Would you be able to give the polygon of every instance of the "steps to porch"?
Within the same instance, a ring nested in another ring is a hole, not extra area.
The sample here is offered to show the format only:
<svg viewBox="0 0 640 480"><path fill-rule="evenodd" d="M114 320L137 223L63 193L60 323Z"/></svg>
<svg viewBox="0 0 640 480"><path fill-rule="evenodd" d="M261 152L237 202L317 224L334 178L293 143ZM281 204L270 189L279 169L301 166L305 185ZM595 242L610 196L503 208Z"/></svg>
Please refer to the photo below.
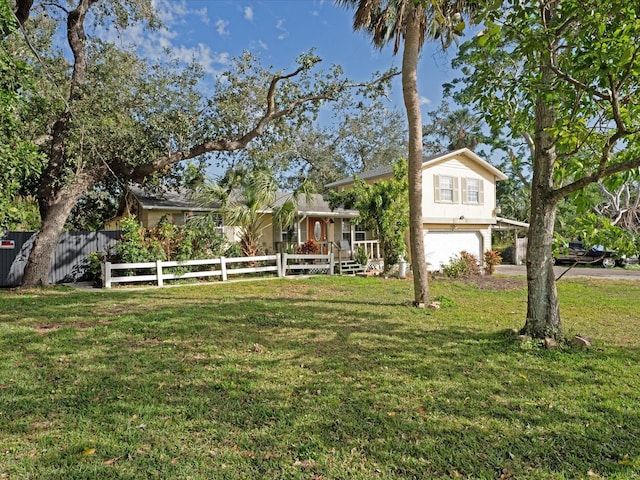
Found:
<svg viewBox="0 0 640 480"><path fill-rule="evenodd" d="M364 273L367 267L362 265L356 261L352 260L341 260L335 267L335 273L339 274L348 275L355 275L360 273Z"/></svg>

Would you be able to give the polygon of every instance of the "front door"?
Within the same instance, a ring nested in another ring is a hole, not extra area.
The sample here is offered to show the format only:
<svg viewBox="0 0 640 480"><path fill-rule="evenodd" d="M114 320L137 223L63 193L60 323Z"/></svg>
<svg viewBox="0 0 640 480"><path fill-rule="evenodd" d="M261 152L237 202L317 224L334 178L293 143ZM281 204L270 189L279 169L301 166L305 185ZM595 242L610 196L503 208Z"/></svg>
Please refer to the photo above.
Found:
<svg viewBox="0 0 640 480"><path fill-rule="evenodd" d="M323 219L319 217L308 217L308 239L312 239L319 247L319 253L323 254L327 252L327 225Z"/></svg>

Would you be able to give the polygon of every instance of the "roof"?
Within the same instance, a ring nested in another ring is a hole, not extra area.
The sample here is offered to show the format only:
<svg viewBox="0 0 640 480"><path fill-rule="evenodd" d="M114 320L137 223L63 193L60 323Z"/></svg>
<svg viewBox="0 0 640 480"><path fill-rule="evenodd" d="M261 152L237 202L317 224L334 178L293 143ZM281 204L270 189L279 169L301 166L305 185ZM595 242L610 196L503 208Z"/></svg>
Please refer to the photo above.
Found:
<svg viewBox="0 0 640 480"><path fill-rule="evenodd" d="M136 186L132 186L128 188L138 201L143 210L158 210L181 211L199 211L206 212L218 210L221 204L212 204L205 206L201 203L193 199L193 192L184 188L180 188L177 190L166 191L156 194L145 191L144 189Z"/></svg>
<svg viewBox="0 0 640 480"><path fill-rule="evenodd" d="M310 194L307 203L307 196L301 195L297 198L298 206L298 214L308 216L317 216L337 218L355 218L359 216L359 211L341 208L337 208L333 210L329 207L329 203L325 200L321 194ZM291 198L291 193L287 192L278 192L273 207L280 207ZM264 211L272 211L271 208Z"/></svg>
<svg viewBox="0 0 640 480"><path fill-rule="evenodd" d="M139 187L131 186L130 190L140 204L143 210L155 210L209 212L219 210L221 203L205 206L192 198L192 191L182 188L177 191L166 191L159 194L152 194ZM299 215L339 218L357 218L360 212L337 207L333 212L321 194L311 194L308 203L305 195L298 196L298 211ZM274 203L271 207L264 209L265 214L273 211L273 207L280 207L292 197L290 192L278 192Z"/></svg>
<svg viewBox="0 0 640 480"><path fill-rule="evenodd" d="M506 180L507 176L492 165L467 148L463 148L454 151L423 157L423 161L422 165L423 169L428 168L436 164L457 156L463 155L491 173L499 180ZM374 180L386 177L393 173L393 169L390 165L366 171L356 175L358 178L364 180ZM341 186L348 185L353 183L353 177L347 177L340 180L324 185L328 188L333 188Z"/></svg>
<svg viewBox="0 0 640 480"><path fill-rule="evenodd" d="M496 229L529 229L529 223L519 221L505 218L501 217L496 217L497 227Z"/></svg>

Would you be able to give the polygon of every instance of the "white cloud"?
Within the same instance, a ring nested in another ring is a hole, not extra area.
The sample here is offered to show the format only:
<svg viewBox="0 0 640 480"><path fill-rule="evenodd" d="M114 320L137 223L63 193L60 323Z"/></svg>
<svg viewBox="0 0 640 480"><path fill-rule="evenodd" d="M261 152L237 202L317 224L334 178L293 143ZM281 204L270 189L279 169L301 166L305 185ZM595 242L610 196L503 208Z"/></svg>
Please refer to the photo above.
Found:
<svg viewBox="0 0 640 480"><path fill-rule="evenodd" d="M277 37L279 40L283 40L287 38L289 34L288 30L284 27L285 22L283 19L279 19L276 24L276 30L280 31L280 32Z"/></svg>
<svg viewBox="0 0 640 480"><path fill-rule="evenodd" d="M221 36L228 36L230 31L226 28L229 26L229 21L224 20L222 19L218 19L215 23L217 33Z"/></svg>
<svg viewBox="0 0 640 480"><path fill-rule="evenodd" d="M211 51L210 47L200 42L196 47L179 47L173 51L176 57L184 61L195 61L208 73L215 74L220 72L220 66L228 66L230 59L230 55L227 53L216 53Z"/></svg>
<svg viewBox="0 0 640 480"><path fill-rule="evenodd" d="M209 24L208 11L206 7L199 9L188 8L186 0L152 0L152 4L156 9L162 22L167 26L178 24L186 24L188 19L191 17L196 17L205 24Z"/></svg>
<svg viewBox="0 0 640 480"><path fill-rule="evenodd" d="M209 24L209 18L206 8L198 9L189 9L186 0L151 0L163 24L162 28L151 31L147 29L141 24L136 24L124 30L101 26L100 36L105 40L114 42L124 48L135 48L139 54L153 62L163 62L169 58L188 63L194 61L200 64L206 73L217 74L230 63L230 54L225 52L213 52L210 47L202 43L195 45L186 45L181 43L184 34L177 31L187 29L195 17L205 24ZM229 23L218 19L216 25L218 32L223 35Z"/></svg>
<svg viewBox="0 0 640 480"><path fill-rule="evenodd" d="M252 7L248 6L247 6L243 8L244 18L249 21L253 21L254 17L254 12Z"/></svg>
<svg viewBox="0 0 640 480"><path fill-rule="evenodd" d="M429 105L432 103L431 99L427 98L428 97L421 96L419 100L420 106Z"/></svg>

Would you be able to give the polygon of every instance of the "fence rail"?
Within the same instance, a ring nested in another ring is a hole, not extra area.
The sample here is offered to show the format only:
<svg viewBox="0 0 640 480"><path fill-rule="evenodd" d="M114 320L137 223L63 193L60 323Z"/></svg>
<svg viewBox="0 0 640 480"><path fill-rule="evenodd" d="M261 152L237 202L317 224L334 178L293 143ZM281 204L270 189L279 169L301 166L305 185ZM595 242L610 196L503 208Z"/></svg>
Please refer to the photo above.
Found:
<svg viewBox="0 0 640 480"><path fill-rule="evenodd" d="M182 261L164 261L133 263L117 263L104 262L102 266L103 287L109 288L118 283L153 282L162 287L166 280L174 280L194 278L219 277L223 281L227 281L230 275L275 272L278 277L284 277L289 272L297 272L306 271L310 273L324 273L333 274L334 268L333 254L323 255L301 255L278 254L272 255L249 257L222 257L213 259ZM180 272L164 272L169 268L186 268L195 266L212 266L209 270ZM139 270L151 270L151 273L140 273ZM125 274L113 274L124 270Z"/></svg>

